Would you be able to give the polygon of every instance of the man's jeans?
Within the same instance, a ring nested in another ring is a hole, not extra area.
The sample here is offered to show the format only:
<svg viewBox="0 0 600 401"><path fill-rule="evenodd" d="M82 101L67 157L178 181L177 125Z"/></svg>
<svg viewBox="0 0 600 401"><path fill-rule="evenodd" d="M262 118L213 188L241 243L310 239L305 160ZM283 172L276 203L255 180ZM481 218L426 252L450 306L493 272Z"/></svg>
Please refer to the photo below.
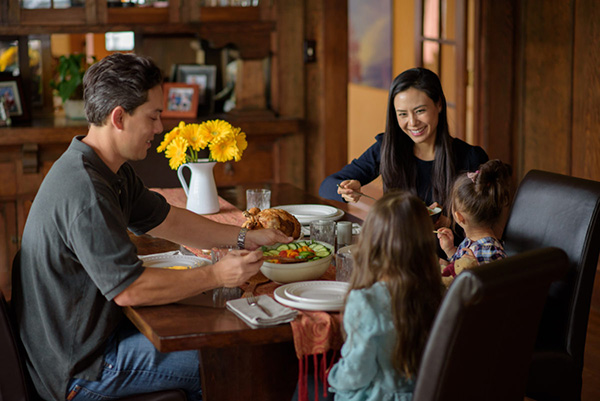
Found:
<svg viewBox="0 0 600 401"><path fill-rule="evenodd" d="M68 384L67 398L73 401L102 400L111 400L130 395L139 394L168 389L181 389L185 391L189 401L196 401L202 399L199 371L199 361L197 351L182 351L166 353L159 352L148 339L130 324L126 324L115 332L108 342L105 352L103 367L99 381L90 381L74 378Z"/></svg>

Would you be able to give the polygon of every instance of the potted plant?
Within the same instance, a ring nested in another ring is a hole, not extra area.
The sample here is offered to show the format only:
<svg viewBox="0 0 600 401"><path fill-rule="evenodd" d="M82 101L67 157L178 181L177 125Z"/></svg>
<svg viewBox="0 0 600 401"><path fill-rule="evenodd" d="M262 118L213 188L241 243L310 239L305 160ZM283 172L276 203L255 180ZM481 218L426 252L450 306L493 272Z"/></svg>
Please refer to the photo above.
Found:
<svg viewBox="0 0 600 401"><path fill-rule="evenodd" d="M87 62L85 54L72 54L67 56L60 56L57 68L57 79L50 82L50 85L56 92L61 99L66 116L73 119L85 119L83 103L83 77L87 69L91 64ZM97 61L94 56L93 62Z"/></svg>

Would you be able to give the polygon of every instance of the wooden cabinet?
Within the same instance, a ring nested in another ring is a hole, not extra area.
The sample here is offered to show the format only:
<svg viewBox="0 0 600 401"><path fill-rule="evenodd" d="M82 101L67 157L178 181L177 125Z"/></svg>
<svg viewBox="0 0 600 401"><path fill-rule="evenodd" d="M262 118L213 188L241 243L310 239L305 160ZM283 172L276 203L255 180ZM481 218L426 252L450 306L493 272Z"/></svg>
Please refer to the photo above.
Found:
<svg viewBox="0 0 600 401"><path fill-rule="evenodd" d="M285 32L286 43L278 40L278 28L286 25L277 11L278 1L262 2L256 7L201 7L201 2L193 0L170 0L165 8L139 7L109 7L107 0L83 0L83 7L72 7L64 9L22 9L19 0L9 0L0 6L0 40L15 38L26 47L28 37L49 35L54 33L77 34L132 30L136 37L136 52L143 54L144 40L159 37L167 41L171 38L189 37L199 39L215 50L232 45L239 54L236 88L236 108L229 113L199 117L196 121L217 118L226 119L246 131L249 147L241 163L223 165L215 174L227 184L238 184L262 179L269 182L289 181L304 187L304 158L292 153L304 152L304 143L301 125L304 111L296 106L304 100L299 94L303 92L303 81L282 82L276 75L281 73L274 67L288 59L286 75L295 79L303 74L303 64L295 61L301 60L301 41L296 39L297 46L295 50L288 45L290 33ZM65 126L72 130L77 128L78 122L58 124L50 113L36 113L30 124L15 126L9 129L0 129L0 143L21 143L17 138L22 138L24 143L38 143L36 137L47 141L51 136L54 143L67 143L71 137L63 132ZM25 87L34 82L28 67L28 53L19 47L19 63ZM167 131L180 121L165 121ZM50 92L47 86L50 79L47 75L42 84ZM84 124L79 123L79 128L85 132ZM14 138L2 141L5 135ZM295 31L298 39L302 31Z"/></svg>
<svg viewBox="0 0 600 401"><path fill-rule="evenodd" d="M25 86L34 82L28 61L27 42L30 37L45 38L49 55L49 35L56 33L71 34L104 33L114 31L133 31L138 44L149 38L194 38L214 49L232 46L239 53L238 78L236 85L236 108L225 114L202 116L201 120L216 118L224 119L241 128L247 135L248 147L239 163L217 163L215 177L218 186L264 182L291 182L303 189L305 183L304 92L302 49L304 12L292 13L305 7L303 3L280 0L264 1L257 7L200 7L197 0L169 0L167 8L110 8L105 0L83 0L84 6L64 9L27 10L21 8L19 0L8 0L0 3L0 41L18 40L20 73ZM47 169L68 146L73 136L86 134L86 123L53 116L50 106L39 112L33 112L31 121L0 128L0 271L6 271L18 245L28 208ZM164 154L156 154L157 137L147 159L133 165L149 186L179 186L175 173L169 169ZM164 120L165 130L171 130L180 120ZM46 69L46 78L42 78L44 87L48 85L50 71ZM143 45L136 45L136 53L142 54Z"/></svg>

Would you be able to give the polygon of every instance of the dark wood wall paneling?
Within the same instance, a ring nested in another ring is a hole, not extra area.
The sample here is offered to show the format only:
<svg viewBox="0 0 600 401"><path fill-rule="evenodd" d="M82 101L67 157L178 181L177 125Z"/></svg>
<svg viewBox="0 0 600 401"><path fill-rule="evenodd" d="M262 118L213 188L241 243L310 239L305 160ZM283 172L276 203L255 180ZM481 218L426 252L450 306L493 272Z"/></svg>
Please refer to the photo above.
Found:
<svg viewBox="0 0 600 401"><path fill-rule="evenodd" d="M298 0L278 2L275 10L277 23L286 29L278 29L272 39L275 43L271 46L276 51L272 56L272 65L271 100L272 108L282 116L304 118L305 114L305 91L297 88L305 88L305 81L303 51L305 11L304 1ZM293 183L302 188L306 186L305 139L304 133L297 133L286 138L277 149L280 154L277 159L282 162L274 171L284 177L301 177L302 181Z"/></svg>
<svg viewBox="0 0 600 401"><path fill-rule="evenodd" d="M475 86L476 94L476 99L474 107L475 123L475 135L478 143L482 145L490 157L499 159L514 165L516 160L514 156L514 152L516 137L515 133L516 123L514 111L515 81L516 36L518 31L515 21L517 17L517 0L499 1L485 0L476 3L475 34L476 57L475 72L476 82Z"/></svg>
<svg viewBox="0 0 600 401"><path fill-rule="evenodd" d="M306 63L306 116L305 123L307 182L306 188L310 193L317 194L321 182L328 175L336 171L347 163L347 93L348 71L348 48L347 39L348 33L347 0L306 0L306 38L316 40L316 62Z"/></svg>
<svg viewBox="0 0 600 401"><path fill-rule="evenodd" d="M573 98L572 147L572 175L595 180L600 180L600 9L596 0L578 0L575 4L575 24L573 64Z"/></svg>
<svg viewBox="0 0 600 401"><path fill-rule="evenodd" d="M512 164L515 168L517 183L530 169L541 169L600 181L600 13L595 0L531 0L526 2L485 0L478 3L476 28L477 36L477 72L476 131L482 144L492 158L499 158Z"/></svg>
<svg viewBox="0 0 600 401"><path fill-rule="evenodd" d="M523 174L533 168L567 174L571 173L572 95L573 32L575 22L573 18L574 0L556 1L532 0L523 3L523 58L523 83L521 116L522 120L521 141L523 149L521 164Z"/></svg>

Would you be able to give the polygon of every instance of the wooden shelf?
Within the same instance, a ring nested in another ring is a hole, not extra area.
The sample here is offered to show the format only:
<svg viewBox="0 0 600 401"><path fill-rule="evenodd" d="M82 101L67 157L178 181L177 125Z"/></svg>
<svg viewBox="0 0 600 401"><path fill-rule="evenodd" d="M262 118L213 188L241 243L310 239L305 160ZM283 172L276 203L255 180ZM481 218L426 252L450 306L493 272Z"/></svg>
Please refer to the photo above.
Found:
<svg viewBox="0 0 600 401"><path fill-rule="evenodd" d="M51 25L47 23L43 25L28 26L22 25L0 25L0 35L5 36L38 35L42 34L59 33L65 34L76 33L102 33L116 31L132 31L143 34L188 35L209 35L224 34L231 35L235 34L244 35L254 35L266 32L270 33L275 27L275 22L271 21L248 21L239 23L209 22L185 23L151 25L132 22L126 23L114 23L86 25L85 24L73 25L62 24L58 25Z"/></svg>
<svg viewBox="0 0 600 401"><path fill-rule="evenodd" d="M70 120L63 117L33 119L30 124L0 128L0 146L21 145L27 143L47 144L54 143L69 143L74 136L87 134L87 122L82 120ZM263 137L289 135L300 132L301 126L301 120L297 118L287 118L275 117L255 119L249 118L240 118L223 114L182 120L188 122L197 122L212 119L223 119L235 126L239 126L248 136L258 136ZM164 130L168 131L179 124L180 119L163 119Z"/></svg>

